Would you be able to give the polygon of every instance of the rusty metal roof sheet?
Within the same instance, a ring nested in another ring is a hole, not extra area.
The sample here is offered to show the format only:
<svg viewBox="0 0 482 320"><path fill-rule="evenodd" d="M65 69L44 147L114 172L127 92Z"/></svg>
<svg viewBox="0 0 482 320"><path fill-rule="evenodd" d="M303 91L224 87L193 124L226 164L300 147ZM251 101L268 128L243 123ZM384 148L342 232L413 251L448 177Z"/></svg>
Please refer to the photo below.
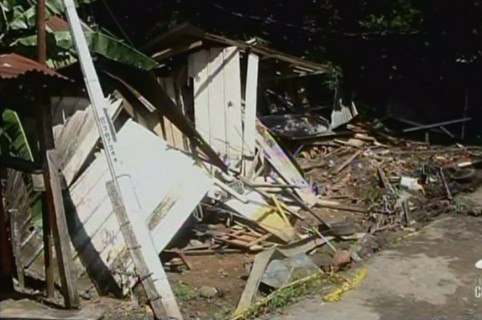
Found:
<svg viewBox="0 0 482 320"><path fill-rule="evenodd" d="M61 18L57 16L50 16L46 22L46 26L49 31L54 32L58 32L69 31L69 27L68 22Z"/></svg>
<svg viewBox="0 0 482 320"><path fill-rule="evenodd" d="M29 73L39 73L45 76L67 79L67 78L58 73L51 69L35 61L20 55L13 53L9 54L0 54L0 79L13 79L25 75Z"/></svg>

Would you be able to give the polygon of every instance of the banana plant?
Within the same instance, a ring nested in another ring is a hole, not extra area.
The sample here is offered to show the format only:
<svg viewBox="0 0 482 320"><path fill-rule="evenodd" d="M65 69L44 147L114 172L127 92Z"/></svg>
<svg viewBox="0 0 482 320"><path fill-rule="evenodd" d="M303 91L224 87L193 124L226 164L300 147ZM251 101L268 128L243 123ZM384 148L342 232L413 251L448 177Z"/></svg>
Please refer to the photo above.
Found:
<svg viewBox="0 0 482 320"><path fill-rule="evenodd" d="M36 0L0 0L0 52L14 52L22 54L28 57L35 58L37 45L36 26ZM149 70L158 66L155 61L100 27L90 26L84 23L83 27L90 49L93 53L121 63L145 70ZM16 112L6 109L1 113L0 122L0 145L2 154L26 160L33 161L37 154L35 139L31 139L25 129L22 120ZM76 62L77 58L75 47L69 32L54 32L47 27L47 47L50 67L55 68L65 67ZM30 176L24 174L24 180L29 194L32 217L35 223L39 223L41 215L41 205L39 194L33 190ZM46 17L62 16L64 9L63 0L46 0ZM77 4L87 4L97 0L77 0Z"/></svg>
<svg viewBox="0 0 482 320"><path fill-rule="evenodd" d="M4 51L14 51L25 55L34 57L36 53L37 40L36 33L36 1L28 0L5 0L0 3L0 45ZM150 70L158 66L157 62L113 35L108 31L97 26L89 26L84 23L83 28L91 51L108 59L145 70ZM70 33L66 31L53 32L48 30L47 46L50 59L47 63L54 68L63 67L76 62L76 51ZM46 17L60 16L64 13L63 0L46 0ZM77 4L88 4L96 0L77 0Z"/></svg>
<svg viewBox="0 0 482 320"><path fill-rule="evenodd" d="M2 155L17 158L28 161L34 161L38 152L36 146L34 134L29 134L25 129L24 123L18 113L9 109L4 109L0 118L0 150ZM32 184L31 176L23 173L23 183L25 185L30 201L29 205L31 213L32 221L36 224L40 224L42 211L41 210L41 200L39 192L34 191ZM7 184L13 184L12 186L5 189L9 190L13 190L17 189L19 181L16 179L7 179ZM9 195L13 197L17 195Z"/></svg>

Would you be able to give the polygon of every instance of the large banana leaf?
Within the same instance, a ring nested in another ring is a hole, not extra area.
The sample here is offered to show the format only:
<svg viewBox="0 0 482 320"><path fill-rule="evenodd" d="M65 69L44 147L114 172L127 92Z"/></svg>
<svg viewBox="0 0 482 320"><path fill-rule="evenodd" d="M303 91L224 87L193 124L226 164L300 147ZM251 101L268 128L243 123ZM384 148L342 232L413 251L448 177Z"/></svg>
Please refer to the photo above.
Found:
<svg viewBox="0 0 482 320"><path fill-rule="evenodd" d="M24 126L22 121L18 114L14 111L6 108L1 115L0 124L0 142L1 154L4 155L18 158L29 161L34 161L34 155L38 154L36 146L34 134L29 134L24 130ZM33 190L31 178L29 175L25 174L24 179L28 192L32 217L34 223L40 223L42 213L41 208L40 193Z"/></svg>
<svg viewBox="0 0 482 320"><path fill-rule="evenodd" d="M3 111L1 122L0 131L1 151L2 155L6 155L23 159L24 160L33 161L34 158L31 146L33 143L29 142L21 120L16 112L9 109Z"/></svg>
<svg viewBox="0 0 482 320"><path fill-rule="evenodd" d="M28 0L6 0L1 3L0 7L5 18L5 24L1 26L4 33L9 30L23 30L35 28L36 18L36 1ZM64 8L62 0L46 0L46 16L48 17L52 15L59 15L64 12ZM75 0L76 5L92 3L98 0Z"/></svg>
<svg viewBox="0 0 482 320"><path fill-rule="evenodd" d="M157 62L124 42L100 30L94 30L84 25L84 31L90 50L111 60L136 67L137 68L146 70L150 70L154 68L158 65ZM75 56L74 44L70 32L65 31L53 33L56 47L53 51L57 51L61 49L69 52L71 56ZM28 47L36 47L37 43L37 35L33 35L17 39L11 46L16 46L20 45Z"/></svg>

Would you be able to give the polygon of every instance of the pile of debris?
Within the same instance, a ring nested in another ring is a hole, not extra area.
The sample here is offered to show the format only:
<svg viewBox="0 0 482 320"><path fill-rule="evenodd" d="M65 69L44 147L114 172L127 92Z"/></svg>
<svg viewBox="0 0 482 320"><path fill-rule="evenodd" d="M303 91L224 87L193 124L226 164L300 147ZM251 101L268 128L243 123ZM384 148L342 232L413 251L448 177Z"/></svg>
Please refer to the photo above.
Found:
<svg viewBox="0 0 482 320"><path fill-rule="evenodd" d="M181 25L151 43L153 57L166 63L157 75L141 73L113 64L104 64L100 72L114 88L103 110L117 148L115 154L128 174L140 207L137 218L147 226L145 234L128 230L154 247L149 258L159 264L160 256L174 290L170 288L163 268L144 268L146 279L154 273L162 285L156 294L150 293L146 302L153 305L161 295L163 307L179 319L180 312L172 290L183 305L185 314L207 309L203 317L213 318L212 312L223 307L242 315L254 303L260 291L270 292L298 279L322 273L333 273L355 264L378 248L374 237L394 231L412 229L438 215L462 210L456 195L472 187L466 180L479 181L476 170L468 171L480 151L458 145L454 147L431 147L423 143L402 140L368 123L351 121L358 113L354 104L345 107L336 96L330 122L316 113L305 110L289 116L260 116L259 84L328 72L326 67L250 43L230 40L203 32L188 25ZM82 298L91 299L94 291L124 297L144 283L134 251L140 248L126 237L126 224L117 215L122 209L107 184L113 179L109 167L110 146L102 146L89 100L84 97L58 96L51 101L56 107L53 117L53 132L58 158L56 162L63 176L64 203L69 237L72 245L72 279L79 279L77 286ZM19 227L12 237L17 273L45 280L43 249L40 232L28 204L28 189L20 175L9 172L6 211L12 215L22 206L22 221L14 221ZM298 145L292 154L282 147L280 141L291 134ZM342 136L335 130L346 126ZM220 307L218 299L228 301Z"/></svg>
<svg viewBox="0 0 482 320"><path fill-rule="evenodd" d="M283 287L297 279L322 272L333 272L353 265L380 249L384 243L406 232L412 232L441 214L468 213L468 207L459 195L472 190L478 181L475 159L480 156L481 150L460 145L445 147L401 139L373 128L370 123L358 122L347 125L351 133L348 137L327 139L297 148L296 160L305 173L312 189L317 194L314 206L299 205L303 209L292 216L286 210L296 197L289 198L289 192L284 194L282 189L262 191L261 185L243 185L252 188L252 192L263 192L266 200L273 199L271 205L283 219L291 220L295 231L289 241L283 241L255 225L239 221L240 215L221 207L203 204L207 212L216 211L225 219L193 227L192 239L187 246L165 251L185 258L170 261L190 261L188 256L203 255L206 262L206 255L212 255L221 261L235 258L235 253L258 253L253 259L246 255L238 264L248 265L246 271L234 272L242 277L247 276L247 282L237 306L236 312L241 315L254 301L261 283L264 291ZM189 282L190 277L181 275L173 279ZM482 210L474 211L472 206L471 214L480 214ZM194 287L203 281L191 281ZM218 269L211 272L217 275ZM209 299L204 303L213 303ZM220 281L227 281L223 276Z"/></svg>

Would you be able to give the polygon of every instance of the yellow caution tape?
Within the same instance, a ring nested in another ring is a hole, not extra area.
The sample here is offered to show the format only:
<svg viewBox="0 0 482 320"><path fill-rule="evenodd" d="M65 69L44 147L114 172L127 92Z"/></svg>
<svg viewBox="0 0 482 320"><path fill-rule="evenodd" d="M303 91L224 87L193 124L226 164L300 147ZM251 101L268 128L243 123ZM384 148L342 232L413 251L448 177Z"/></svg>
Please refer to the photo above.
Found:
<svg viewBox="0 0 482 320"><path fill-rule="evenodd" d="M283 291L289 288L325 277L329 276L323 273L319 273L295 281L280 288L264 298L250 306L248 309L232 315L231 320L241 320L246 319L251 316L258 310L264 306L266 306L271 299L278 295ZM365 277L368 272L366 268L359 268L350 279L348 279L339 275L335 274L331 276L337 280L343 282L341 285L322 297L323 300L327 302L332 302L339 301L343 294L359 285L359 284Z"/></svg>
<svg viewBox="0 0 482 320"><path fill-rule="evenodd" d="M336 302L340 300L344 293L356 287L365 277L368 272L366 268L360 268L355 274L351 280L345 278L343 283L339 286L327 294L322 297L323 301L328 302Z"/></svg>

